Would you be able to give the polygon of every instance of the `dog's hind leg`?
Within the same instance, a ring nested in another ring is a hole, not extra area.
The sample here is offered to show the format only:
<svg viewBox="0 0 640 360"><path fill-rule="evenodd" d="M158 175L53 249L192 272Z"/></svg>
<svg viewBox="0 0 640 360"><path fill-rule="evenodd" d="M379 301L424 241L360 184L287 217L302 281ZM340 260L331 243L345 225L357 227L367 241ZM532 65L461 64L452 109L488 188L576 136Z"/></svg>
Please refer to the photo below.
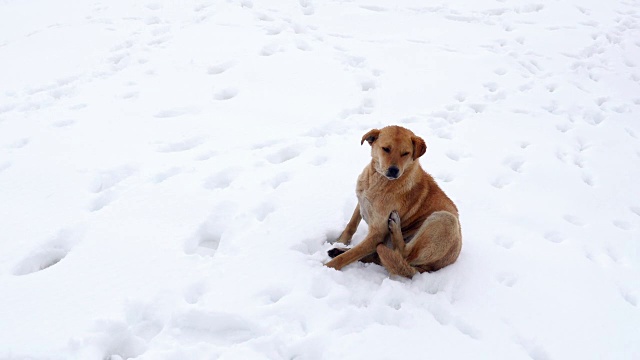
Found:
<svg viewBox="0 0 640 360"><path fill-rule="evenodd" d="M462 244L460 225L457 217L452 213L445 211L438 211L430 215L426 220L410 242L406 245L404 254L407 262L414 266L430 271L434 271L455 262L460 252Z"/></svg>
<svg viewBox="0 0 640 360"><path fill-rule="evenodd" d="M405 277L410 278L418 272L418 271L411 266L400 254L399 252L394 250L390 249L383 244L379 244L376 249L378 255L382 264L390 273L401 276Z"/></svg>
<svg viewBox="0 0 640 360"><path fill-rule="evenodd" d="M376 251L380 259L381 263L390 273L410 278L418 272L404 259L403 255L405 251L405 245L401 230L401 223L399 214L397 211L393 211L389 216L388 221L388 227L393 247L393 250L382 244L377 246Z"/></svg>

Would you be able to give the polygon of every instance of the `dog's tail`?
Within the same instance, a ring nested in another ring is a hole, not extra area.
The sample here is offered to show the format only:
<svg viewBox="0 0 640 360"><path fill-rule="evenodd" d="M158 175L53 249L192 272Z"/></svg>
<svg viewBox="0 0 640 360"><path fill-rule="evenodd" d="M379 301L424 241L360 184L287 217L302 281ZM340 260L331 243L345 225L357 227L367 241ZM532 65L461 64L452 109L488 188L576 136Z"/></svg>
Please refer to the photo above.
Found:
<svg viewBox="0 0 640 360"><path fill-rule="evenodd" d="M407 262L398 252L393 250L389 248L383 244L379 244L376 249L382 264L390 273L408 278L412 277L419 272Z"/></svg>

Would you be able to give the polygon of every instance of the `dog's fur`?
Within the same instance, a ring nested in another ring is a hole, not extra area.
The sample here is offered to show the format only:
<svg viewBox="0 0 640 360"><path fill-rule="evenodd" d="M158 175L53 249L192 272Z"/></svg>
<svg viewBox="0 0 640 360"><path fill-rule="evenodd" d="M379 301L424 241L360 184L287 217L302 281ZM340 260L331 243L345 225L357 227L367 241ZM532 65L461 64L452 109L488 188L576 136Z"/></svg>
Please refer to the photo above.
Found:
<svg viewBox="0 0 640 360"><path fill-rule="evenodd" d="M462 243L460 226L457 207L440 188L432 177L422 169L417 159L427 151L425 141L409 130L398 126L389 126L379 130L374 128L362 137L361 145L366 141L371 145L371 161L358 178L356 190L358 203L349 222L337 241L348 246L361 220L367 222L369 230L364 240L349 250L333 249L328 252L333 259L325 265L338 270L345 266L359 260L366 262L375 262L383 265L390 273L410 278L418 272L435 271L455 262L461 250Z"/></svg>

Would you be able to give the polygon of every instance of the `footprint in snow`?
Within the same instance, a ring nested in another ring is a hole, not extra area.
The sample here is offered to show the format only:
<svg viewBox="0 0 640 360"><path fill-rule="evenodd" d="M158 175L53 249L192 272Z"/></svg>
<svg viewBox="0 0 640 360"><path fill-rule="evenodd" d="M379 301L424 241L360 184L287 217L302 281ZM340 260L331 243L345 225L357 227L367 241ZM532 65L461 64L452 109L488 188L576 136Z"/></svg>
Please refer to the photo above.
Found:
<svg viewBox="0 0 640 360"><path fill-rule="evenodd" d="M498 236L494 239L494 243L499 246L507 250L513 248L515 242L512 238L508 238L503 236Z"/></svg>
<svg viewBox="0 0 640 360"><path fill-rule="evenodd" d="M471 156L470 154L463 151L462 150L450 149L445 152L445 155L450 159L454 161L458 161L462 160L466 158L470 158Z"/></svg>
<svg viewBox="0 0 640 360"><path fill-rule="evenodd" d="M154 116L157 118L171 118L176 117L197 113L197 112L198 111L191 107L181 107L177 108L173 108L164 110L157 112Z"/></svg>
<svg viewBox="0 0 640 360"><path fill-rule="evenodd" d="M508 73L507 69L503 68L496 68L494 71L494 73L500 76L502 76Z"/></svg>
<svg viewBox="0 0 640 360"><path fill-rule="evenodd" d="M269 180L266 182L274 189L276 189L281 185L286 182L290 180L291 176L289 173L282 172L282 173L277 174Z"/></svg>
<svg viewBox="0 0 640 360"><path fill-rule="evenodd" d="M373 99L367 97L361 101L360 105L356 106L356 107L344 110L340 114L343 119L347 119L352 115L358 115L371 114L374 108L375 104Z"/></svg>
<svg viewBox="0 0 640 360"><path fill-rule="evenodd" d="M454 97L455 100L459 102L464 102L466 99L468 94L460 92L462 93L457 93Z"/></svg>
<svg viewBox="0 0 640 360"><path fill-rule="evenodd" d="M275 164L279 164L293 159L299 156L302 152L304 148L302 145L292 145L287 147L286 147L276 151L266 156L266 158L270 163Z"/></svg>
<svg viewBox="0 0 640 360"><path fill-rule="evenodd" d="M534 83L532 82L530 82L519 86L518 89L521 92L526 92L534 88Z"/></svg>
<svg viewBox="0 0 640 360"><path fill-rule="evenodd" d="M459 161L461 157L460 153L456 151L450 150L448 150L445 154L448 158L454 161Z"/></svg>
<svg viewBox="0 0 640 360"><path fill-rule="evenodd" d="M3 172L11 167L11 162L7 161L0 163L0 173L2 173Z"/></svg>
<svg viewBox="0 0 640 360"><path fill-rule="evenodd" d="M269 202L265 202L260 205L254 209L254 213L257 220L260 221L264 221L267 217L269 215L275 211L275 207L270 203Z"/></svg>
<svg viewBox="0 0 640 360"><path fill-rule="evenodd" d="M378 12L383 12L388 11L388 9L384 7L372 5L361 5L360 8L371 11Z"/></svg>
<svg viewBox="0 0 640 360"><path fill-rule="evenodd" d="M486 101L493 102L497 102L497 101L506 99L507 95L507 92L503 90L485 95L484 98Z"/></svg>
<svg viewBox="0 0 640 360"><path fill-rule="evenodd" d="M154 39L148 42L147 41L147 45L152 46L156 46L161 45L165 43L170 40L170 36L156 36ZM155 71L154 71L150 74L155 74Z"/></svg>
<svg viewBox="0 0 640 360"><path fill-rule="evenodd" d="M94 193L100 193L104 191L112 188L131 176L137 171L136 167L129 165L124 165L108 170L99 172L94 178L90 186L90 191Z"/></svg>
<svg viewBox="0 0 640 360"><path fill-rule="evenodd" d="M69 119L65 120L62 120L56 121L53 123L52 124L53 127L61 129L70 127L71 126L75 124L77 122L74 120Z"/></svg>
<svg viewBox="0 0 640 360"><path fill-rule="evenodd" d="M270 24L264 27L266 34L271 36L281 34L285 29L284 25L280 24Z"/></svg>
<svg viewBox="0 0 640 360"><path fill-rule="evenodd" d="M455 328L463 334L469 336L470 338L478 340L481 336L480 337L481 334L479 330L467 323L459 318L456 318L453 324Z"/></svg>
<svg viewBox="0 0 640 360"><path fill-rule="evenodd" d="M331 290L331 286L329 286L327 282L322 279L318 278L312 279L310 292L312 296L317 299L320 299L324 298L328 296Z"/></svg>
<svg viewBox="0 0 640 360"><path fill-rule="evenodd" d="M273 22L274 20L274 18L267 14L263 13L258 13L257 15L257 19L264 22Z"/></svg>
<svg viewBox="0 0 640 360"><path fill-rule="evenodd" d="M627 222L628 221L614 220L613 223L613 225L622 230L628 230L632 229L632 227L631 223Z"/></svg>
<svg viewBox="0 0 640 360"><path fill-rule="evenodd" d="M434 175L438 182L442 182L447 183L453 181L453 174L441 172Z"/></svg>
<svg viewBox="0 0 640 360"><path fill-rule="evenodd" d="M214 94L214 99L219 100L228 100L233 98L238 95L239 91L237 88L233 87L229 87L216 91Z"/></svg>
<svg viewBox="0 0 640 360"><path fill-rule="evenodd" d="M291 289L285 289L284 287L276 286L272 286L257 294L257 298L264 298L266 304L274 304L278 302L287 295L291 293Z"/></svg>
<svg viewBox="0 0 640 360"><path fill-rule="evenodd" d="M623 298L626 302L635 307L638 307L640 303L639 298L640 300L640 297L637 292L621 288L620 287L620 291Z"/></svg>
<svg viewBox="0 0 640 360"><path fill-rule="evenodd" d="M258 326L247 319L241 316L227 312L204 311L195 309L191 309L181 314L177 314L172 320L171 328L179 331L171 332L176 334L179 339L185 342L197 344L203 342L210 343L221 346L229 346L247 341L260 336L260 332Z"/></svg>
<svg viewBox="0 0 640 360"><path fill-rule="evenodd" d="M365 79L360 82L361 86L361 90L366 92L367 91L372 90L376 88L376 84L375 80L371 79Z"/></svg>
<svg viewBox="0 0 640 360"><path fill-rule="evenodd" d="M595 186L595 183L592 175L584 173L583 175L582 173L582 179L584 183L590 186Z"/></svg>
<svg viewBox="0 0 640 360"><path fill-rule="evenodd" d="M520 337L518 340L521 346L525 349L529 356L533 360L550 360L551 358L543 347L539 345L532 340L528 340Z"/></svg>
<svg viewBox="0 0 640 360"><path fill-rule="evenodd" d="M493 82L486 82L488 83L484 83L483 85L489 92L494 93L498 90L499 87L497 83Z"/></svg>
<svg viewBox="0 0 640 360"><path fill-rule="evenodd" d="M98 196L91 201L89 205L89 210L93 212L98 211L102 209L110 204L115 201L118 197L117 192L112 189L108 189L110 190L101 191Z"/></svg>
<svg viewBox="0 0 640 360"><path fill-rule="evenodd" d="M68 229L60 231L53 239L33 250L24 258L14 266L13 274L19 276L34 273L51 267L57 264L67 256L74 245L82 239L83 233L82 229L77 228L75 229Z"/></svg>
<svg viewBox="0 0 640 360"><path fill-rule="evenodd" d="M491 182L490 184L494 187L498 189L501 189L508 185L512 182L508 177L498 177L492 181Z"/></svg>
<svg viewBox="0 0 640 360"><path fill-rule="evenodd" d="M227 71L235 65L235 61L229 61L225 62L210 66L207 70L207 73L211 75L217 75Z"/></svg>
<svg viewBox="0 0 640 360"><path fill-rule="evenodd" d="M121 99L126 100L130 100L137 99L139 95L139 92L137 91L128 91L119 96Z"/></svg>
<svg viewBox="0 0 640 360"><path fill-rule="evenodd" d="M206 283L202 281L191 285L186 288L183 293L185 301L190 304L196 304L201 298L208 290Z"/></svg>
<svg viewBox="0 0 640 360"><path fill-rule="evenodd" d="M504 160L503 164L513 171L518 173L522 173L523 169L524 162L526 162L521 158L515 157L511 157Z"/></svg>
<svg viewBox="0 0 640 360"><path fill-rule="evenodd" d="M327 157L323 155L320 155L311 160L311 164L317 166L319 166L325 164L328 160L328 158Z"/></svg>
<svg viewBox="0 0 640 360"><path fill-rule="evenodd" d="M31 254L19 262L15 267L13 273L15 275L24 275L40 271L48 268L60 262L63 258L67 256L69 249L52 245L54 246L46 246L45 248L33 251Z"/></svg>
<svg viewBox="0 0 640 360"><path fill-rule="evenodd" d="M170 33L171 29L171 26L169 25L161 25L163 26L158 26L152 29L151 32L152 36L157 37Z"/></svg>
<svg viewBox="0 0 640 360"><path fill-rule="evenodd" d="M159 10L162 8L162 4L158 2L151 2L147 4L146 3L145 7L150 10L154 11Z"/></svg>
<svg viewBox="0 0 640 360"><path fill-rule="evenodd" d="M29 144L30 140L28 138L24 138L13 142L7 146L7 148L12 149L19 149L23 148Z"/></svg>
<svg viewBox="0 0 640 360"><path fill-rule="evenodd" d="M183 172L183 169L179 167L172 167L158 173L150 179L154 182L154 183L159 184Z"/></svg>
<svg viewBox="0 0 640 360"><path fill-rule="evenodd" d="M13 103L9 104L4 104L0 105L0 114L1 114L14 110L17 106L17 104Z"/></svg>
<svg viewBox="0 0 640 360"><path fill-rule="evenodd" d="M448 310L442 305L434 301L428 310L434 318L440 325L447 326L452 322L453 318L449 310Z"/></svg>
<svg viewBox="0 0 640 360"><path fill-rule="evenodd" d="M279 52L283 51L282 47L278 44L274 43L267 45L262 48L259 53L259 55L264 56L271 56Z"/></svg>
<svg viewBox="0 0 640 360"><path fill-rule="evenodd" d="M157 25L162 23L162 19L160 17L156 16L151 16L144 19L144 23L147 25Z"/></svg>
<svg viewBox="0 0 640 360"><path fill-rule="evenodd" d="M561 132L564 133L574 128L574 127L573 123L569 122L566 122L556 125L556 129Z"/></svg>
<svg viewBox="0 0 640 360"><path fill-rule="evenodd" d="M204 185L205 188L211 190L215 190L228 188L237 177L240 172L240 170L236 168L228 168L222 170L217 173L210 176L205 180Z"/></svg>
<svg viewBox="0 0 640 360"><path fill-rule="evenodd" d="M305 255L309 255L320 254L324 257L326 256L327 252L333 246L329 245L336 242L340 235L342 230L332 230L325 233L324 237L317 237L304 239L298 242L290 248L291 249Z"/></svg>
<svg viewBox="0 0 640 360"><path fill-rule="evenodd" d="M232 203L227 202L218 204L209 217L197 230L194 234L185 241L184 248L185 254L190 255L196 254L202 256L214 256L224 238L224 234L234 217L236 206Z"/></svg>
<svg viewBox="0 0 640 360"><path fill-rule="evenodd" d="M311 0L299 0L299 3L302 9L302 13L305 15L312 15L315 13L314 8L314 7Z"/></svg>
<svg viewBox="0 0 640 360"><path fill-rule="evenodd" d="M90 348L93 355L89 356L87 352L81 351L78 358L89 358L99 356L93 352L100 348L99 358L113 360L136 358L145 353L149 344L164 328L167 321L167 315L155 304L148 304L133 302L129 302L125 307L125 320L98 320L88 334L77 342L85 348Z"/></svg>
<svg viewBox="0 0 640 360"><path fill-rule="evenodd" d="M124 321L102 320L96 323L90 334L81 340L83 347L90 347L102 349L99 358L106 360L120 360L136 358L144 353L147 348L146 343L143 338L137 335L134 329L139 330L139 327L130 324ZM154 336L163 328L160 324L156 327L157 331ZM86 358L86 355L81 352L79 358Z"/></svg>
<svg viewBox="0 0 640 360"><path fill-rule="evenodd" d="M508 287L512 287L517 283L518 279L519 278L515 275L510 273L503 272L496 275L496 279L500 284L505 286Z"/></svg>
<svg viewBox="0 0 640 360"><path fill-rule="evenodd" d="M565 241L566 237L558 232L556 231L549 231L544 234L544 238L549 241L553 243L560 243L564 241Z"/></svg>
<svg viewBox="0 0 640 360"><path fill-rule="evenodd" d="M474 111L476 113L481 113L485 111L487 107L487 105L485 104L469 104L468 107Z"/></svg>
<svg viewBox="0 0 640 360"><path fill-rule="evenodd" d="M205 161L210 159L219 154L215 151L208 150L200 153L194 157L194 160L199 161Z"/></svg>
<svg viewBox="0 0 640 360"><path fill-rule="evenodd" d="M118 197L117 186L135 173L137 169L130 165L125 165L98 173L94 178L90 186L89 190L97 195L89 205L89 211L97 211L112 203Z"/></svg>
<svg viewBox="0 0 640 360"><path fill-rule="evenodd" d="M564 220L573 225L578 226L584 226L585 224L584 222L577 217L572 215L564 215L563 218Z"/></svg>
<svg viewBox="0 0 640 360"><path fill-rule="evenodd" d="M175 142L162 144L157 147L157 152L169 153L186 151L191 150L199 146L204 143L204 139L200 137L192 137L188 138Z"/></svg>
<svg viewBox="0 0 640 360"><path fill-rule="evenodd" d="M308 51L312 50L312 48L310 44L306 41L302 39L295 39L295 45L297 49L304 51Z"/></svg>

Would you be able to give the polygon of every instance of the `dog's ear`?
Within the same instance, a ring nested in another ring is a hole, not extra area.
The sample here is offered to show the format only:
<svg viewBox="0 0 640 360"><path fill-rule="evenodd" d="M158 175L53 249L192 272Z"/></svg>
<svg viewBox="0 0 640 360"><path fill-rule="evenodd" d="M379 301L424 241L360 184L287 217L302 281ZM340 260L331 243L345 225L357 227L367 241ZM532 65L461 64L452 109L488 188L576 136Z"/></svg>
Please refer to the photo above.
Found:
<svg viewBox="0 0 640 360"><path fill-rule="evenodd" d="M417 136L412 136L413 150L413 158L414 160L422 156L426 151L426 145L425 141L421 138Z"/></svg>
<svg viewBox="0 0 640 360"><path fill-rule="evenodd" d="M361 140L361 145L363 144L365 140L371 145L378 137L380 132L380 130L376 129L372 129L363 136Z"/></svg>

